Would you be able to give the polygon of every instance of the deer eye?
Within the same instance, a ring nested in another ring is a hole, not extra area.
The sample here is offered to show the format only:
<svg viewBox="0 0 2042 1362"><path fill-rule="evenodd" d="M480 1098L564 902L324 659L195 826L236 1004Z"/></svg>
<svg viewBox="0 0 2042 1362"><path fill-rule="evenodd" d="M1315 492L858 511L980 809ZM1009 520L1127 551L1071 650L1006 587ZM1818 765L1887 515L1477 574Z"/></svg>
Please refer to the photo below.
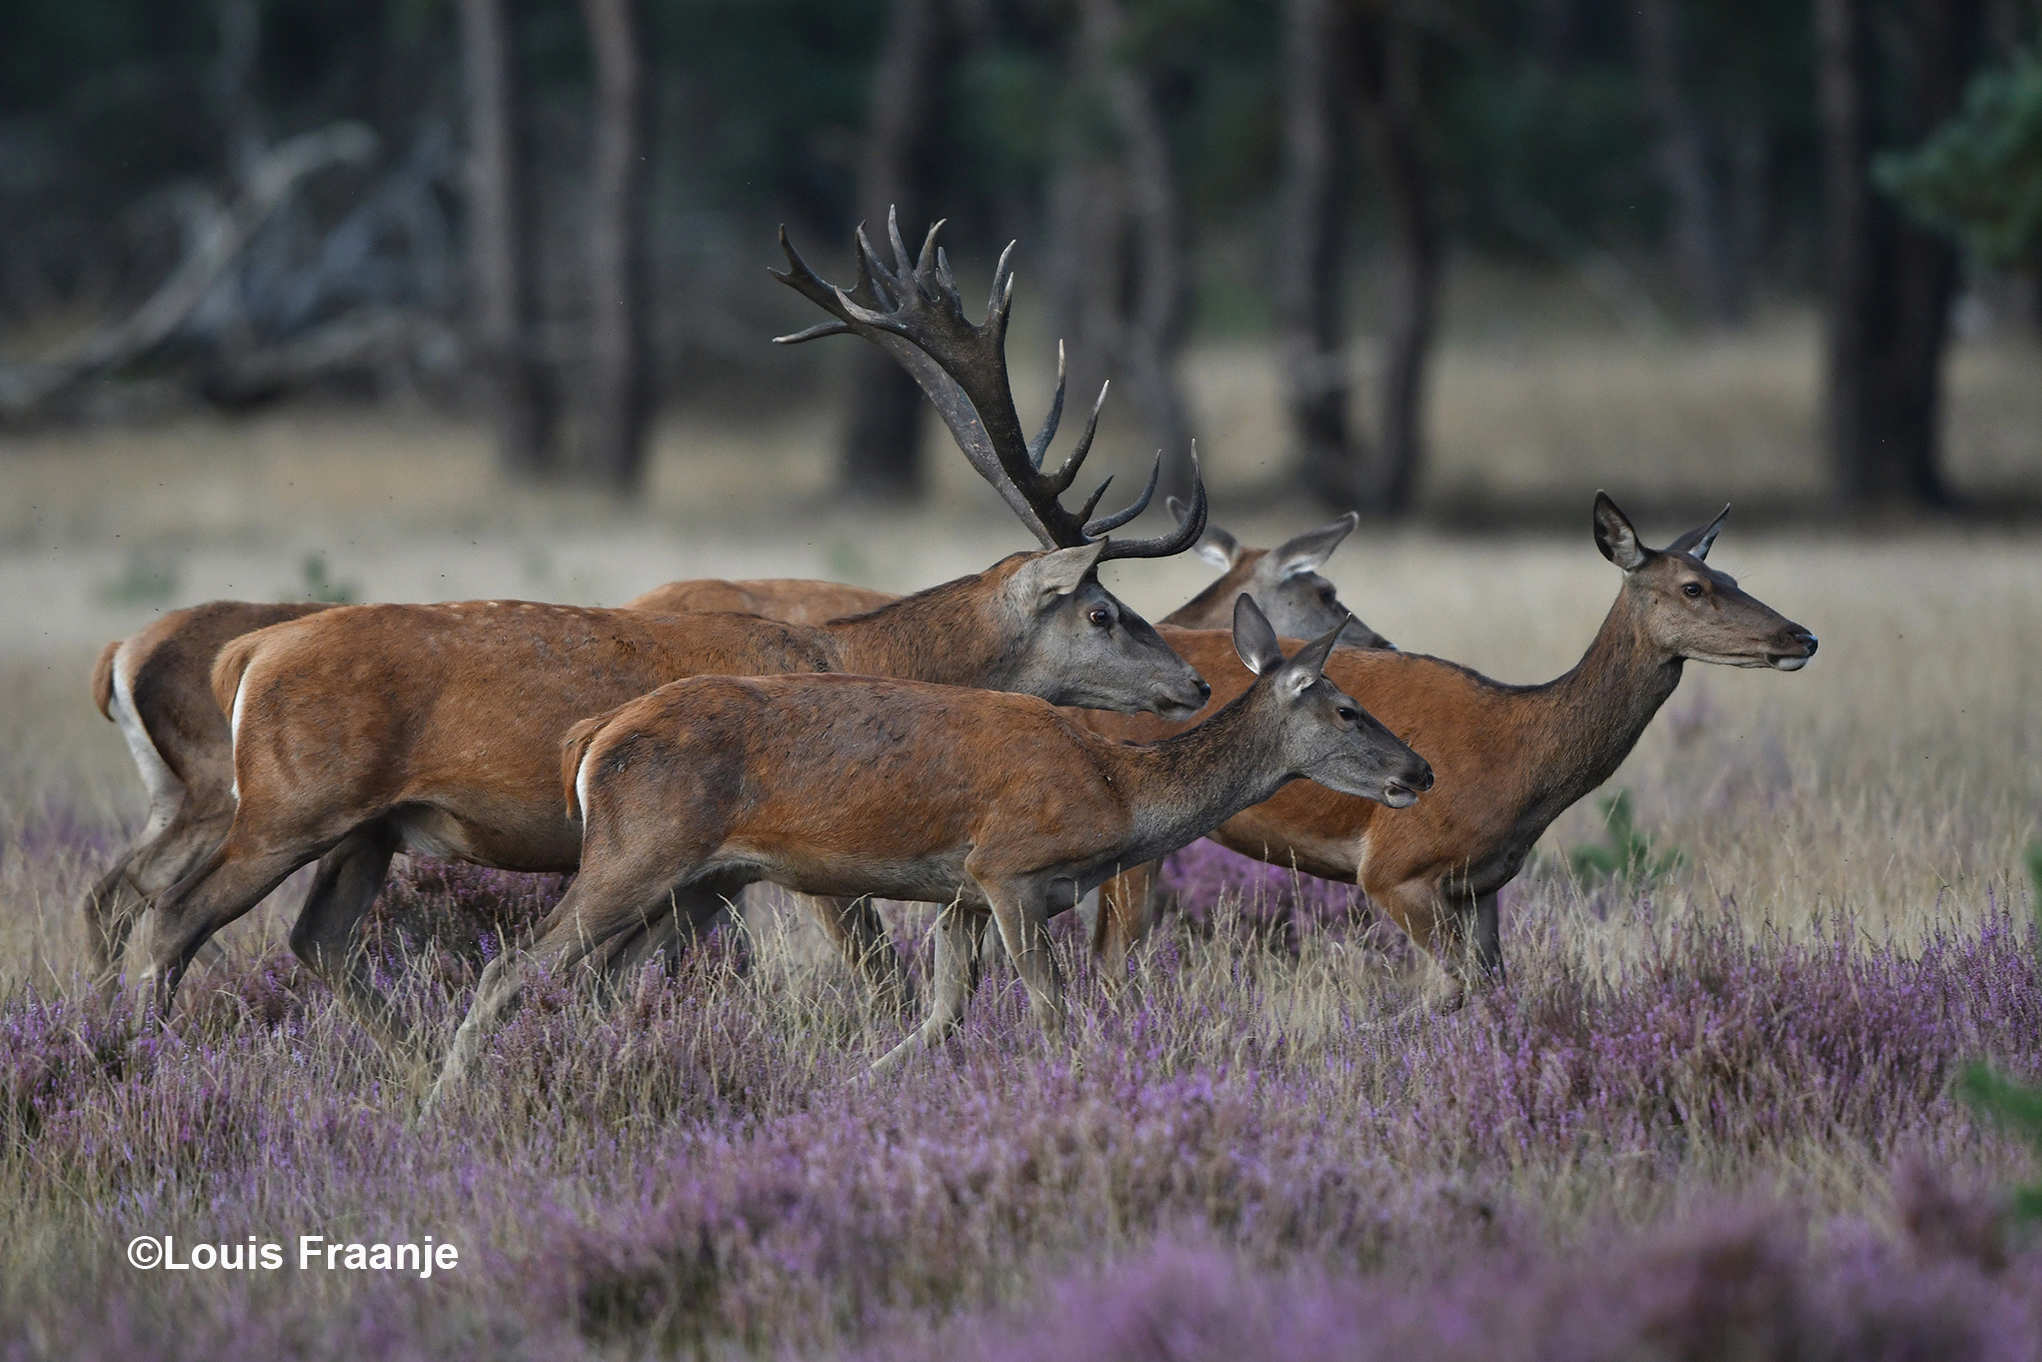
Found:
<svg viewBox="0 0 2042 1362"><path fill-rule="evenodd" d="M1105 607L1094 607L1088 614L1087 619L1096 627L1105 628L1111 624L1111 614Z"/></svg>
<svg viewBox="0 0 2042 1362"><path fill-rule="evenodd" d="M1683 585L1682 589L1685 595L1691 598L1700 598L1704 593L1704 589L1699 582L1689 581Z"/></svg>
<svg viewBox="0 0 2042 1362"><path fill-rule="evenodd" d="M1337 711L1338 717L1344 722L1352 723L1358 721L1359 714L1354 708L1347 706L1340 706Z"/></svg>

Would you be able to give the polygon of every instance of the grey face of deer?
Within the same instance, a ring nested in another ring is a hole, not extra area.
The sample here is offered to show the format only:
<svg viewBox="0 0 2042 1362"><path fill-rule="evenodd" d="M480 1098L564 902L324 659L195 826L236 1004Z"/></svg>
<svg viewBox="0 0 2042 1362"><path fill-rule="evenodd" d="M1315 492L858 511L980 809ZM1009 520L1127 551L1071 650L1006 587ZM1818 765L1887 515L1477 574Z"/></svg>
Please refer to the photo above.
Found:
<svg viewBox="0 0 2042 1362"><path fill-rule="evenodd" d="M1094 573L1103 542L1029 554L1009 579L1006 599L1021 624L1014 662L1005 688L1037 695L1056 704L1130 712L1151 712L1171 719L1188 717L1202 708L1211 695L1209 685L1167 645L1153 627L1099 584Z"/></svg>
<svg viewBox="0 0 2042 1362"><path fill-rule="evenodd" d="M1330 524L1300 534L1268 551L1242 545L1227 531L1209 522L1193 551L1226 574L1210 593L1216 605L1230 606L1233 597L1244 592L1252 596L1280 637L1316 638L1330 629L1341 628L1340 644L1366 648L1393 648L1388 640L1354 616L1338 598L1336 586L1318 571L1355 527L1360 517L1351 511ZM1169 504L1181 522L1188 508L1172 497ZM1219 625L1226 616L1211 621Z"/></svg>
<svg viewBox="0 0 2042 1362"><path fill-rule="evenodd" d="M1796 671L1813 658L1819 642L1814 634L1743 591L1733 577L1707 566L1706 557L1729 512L1728 506L1709 524L1680 536L1663 551L1643 547L1631 522L1606 495L1598 493L1594 514L1596 542L1603 555L1625 572L1624 593L1641 619L1649 643L1673 657L1723 665Z"/></svg>
<svg viewBox="0 0 2042 1362"><path fill-rule="evenodd" d="M1337 792L1376 800L1396 809L1409 806L1434 783L1430 765L1323 674L1326 660L1340 639L1340 628L1331 629L1286 661L1270 623L1249 597L1241 596L1235 610L1234 643L1244 665L1270 682L1270 702L1275 706L1278 743L1292 771Z"/></svg>

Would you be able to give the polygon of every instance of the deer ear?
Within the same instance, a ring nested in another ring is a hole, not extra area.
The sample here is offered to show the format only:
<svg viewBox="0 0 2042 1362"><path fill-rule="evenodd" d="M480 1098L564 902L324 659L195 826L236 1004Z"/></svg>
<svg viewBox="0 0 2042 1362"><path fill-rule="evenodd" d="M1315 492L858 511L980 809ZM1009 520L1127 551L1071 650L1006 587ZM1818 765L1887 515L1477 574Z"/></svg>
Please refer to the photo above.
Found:
<svg viewBox="0 0 2042 1362"><path fill-rule="evenodd" d="M1605 558L1628 573L1634 571L1646 561L1646 553L1631 522L1604 492L1598 491L1594 507L1594 533L1597 546Z"/></svg>
<svg viewBox="0 0 2042 1362"><path fill-rule="evenodd" d="M1350 511L1329 525L1300 534L1271 551L1271 557L1277 564L1278 580L1285 580L1318 569L1358 524L1359 514Z"/></svg>
<svg viewBox="0 0 2042 1362"><path fill-rule="evenodd" d="M1323 674L1325 666L1351 614L1343 617L1341 623L1303 648L1289 660L1286 670L1286 679L1293 693L1300 693Z"/></svg>
<svg viewBox="0 0 2042 1362"><path fill-rule="evenodd" d="M1241 552L1241 546L1231 534L1208 521L1203 533L1193 546L1193 550L1197 555L1223 571L1231 569ZM1173 495L1165 499L1168 508L1180 526L1186 522L1191 507Z"/></svg>
<svg viewBox="0 0 2042 1362"><path fill-rule="evenodd" d="M1730 507L1726 505L1722 512L1708 525L1681 535L1668 546L1667 552L1685 552L1696 558L1705 560L1730 511Z"/></svg>
<svg viewBox="0 0 2042 1362"><path fill-rule="evenodd" d="M1236 598L1233 623L1233 640L1240 659L1249 670L1259 676L1283 665L1284 658L1274 630L1251 596L1245 593Z"/></svg>
<svg viewBox="0 0 2042 1362"><path fill-rule="evenodd" d="M1032 557L1015 572L1010 588L1017 603L1024 607L1039 610L1053 605L1056 600L1075 591L1094 570L1106 543L1103 539L1092 543L1040 553Z"/></svg>

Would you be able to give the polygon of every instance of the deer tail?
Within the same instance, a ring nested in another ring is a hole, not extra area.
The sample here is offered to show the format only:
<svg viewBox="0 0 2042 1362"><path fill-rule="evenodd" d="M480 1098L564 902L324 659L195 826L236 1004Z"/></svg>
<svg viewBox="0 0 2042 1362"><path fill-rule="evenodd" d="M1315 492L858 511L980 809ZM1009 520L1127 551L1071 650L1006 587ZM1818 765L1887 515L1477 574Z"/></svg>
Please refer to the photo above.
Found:
<svg viewBox="0 0 2042 1362"><path fill-rule="evenodd" d="M101 714L110 720L114 717L111 712L115 680L114 669L116 656L122 641L113 641L105 645L92 670L91 685L94 701Z"/></svg>

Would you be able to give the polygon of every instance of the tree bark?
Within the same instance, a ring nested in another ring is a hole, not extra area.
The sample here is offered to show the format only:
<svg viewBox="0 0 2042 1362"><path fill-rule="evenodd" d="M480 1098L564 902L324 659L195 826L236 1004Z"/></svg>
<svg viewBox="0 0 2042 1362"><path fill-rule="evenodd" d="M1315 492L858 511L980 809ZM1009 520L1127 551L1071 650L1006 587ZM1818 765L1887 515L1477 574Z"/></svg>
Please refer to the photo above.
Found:
<svg viewBox="0 0 2042 1362"><path fill-rule="evenodd" d="M1876 0L1817 0L1818 89L1824 136L1825 248L1829 263L1826 394L1827 437L1835 494L1842 505L1859 510L1942 505L1949 499L1938 463L1942 365L1949 310L1958 280L1956 249L1941 238L1902 222L1890 204L1875 195L1870 177L1871 153L1880 140L1876 114L1884 76L1900 88L1901 137L1912 143L1956 110L1976 57L1982 8L1978 0L1904 0L1897 15L1905 24L1908 70L1882 72L1871 37Z"/></svg>
<svg viewBox="0 0 2042 1362"><path fill-rule="evenodd" d="M1340 179L1342 113L1345 101L1340 23L1334 0L1287 0L1284 11L1283 102L1283 177L1279 193L1281 235L1276 278L1283 383L1300 476L1315 497L1341 504L1353 497L1358 456L1348 419L1350 394L1341 323L1341 262L1345 224Z"/></svg>
<svg viewBox="0 0 2042 1362"><path fill-rule="evenodd" d="M1379 515L1399 515L1411 509L1424 456L1424 401L1442 272L1442 245L1422 143L1419 36L1398 6L1365 15L1357 25L1357 69L1364 135L1382 192L1391 265L1385 314L1381 425L1376 456L1368 465L1360 492L1364 505Z"/></svg>
<svg viewBox="0 0 2042 1362"><path fill-rule="evenodd" d="M593 480L625 492L638 484L645 466L650 409L645 207L648 86L643 43L643 18L638 0L582 0L594 60L595 125L588 213L589 271L588 371L581 448L581 466Z"/></svg>
<svg viewBox="0 0 2042 1362"><path fill-rule="evenodd" d="M474 340L488 409L495 424L499 465L511 477L530 480L546 469L553 432L552 397L535 343L537 323L527 223L527 198L518 135L516 61L506 0L459 0L467 108L467 191L468 249L474 269Z"/></svg>
<svg viewBox="0 0 2042 1362"><path fill-rule="evenodd" d="M1639 0L1634 33L1642 90L1658 131L1657 160L1674 212L1672 245L1676 269L1695 309L1710 323L1729 326L1743 319L1743 303L1716 178L1711 169L1706 124L1689 93L1681 30L1683 7L1679 0Z"/></svg>
<svg viewBox="0 0 2042 1362"><path fill-rule="evenodd" d="M888 211L898 210L904 236L914 245L929 222L936 167L937 129L942 110L942 74L951 37L943 0L890 0L887 29L873 78L858 190L859 215L883 252ZM850 416L841 455L840 482L845 493L874 501L911 499L920 493L923 481L922 429L926 404L914 379L881 351L863 346L854 361Z"/></svg>
<svg viewBox="0 0 2042 1362"><path fill-rule="evenodd" d="M1184 337L1191 288L1182 198L1164 120L1147 79L1130 66L1123 51L1127 24L1122 0L1082 0L1080 33L1086 61L1105 103L1119 141L1126 196L1126 277L1112 352L1133 391L1132 396L1163 455L1162 487L1173 495L1189 495L1192 430L1189 409L1177 380L1175 359Z"/></svg>

